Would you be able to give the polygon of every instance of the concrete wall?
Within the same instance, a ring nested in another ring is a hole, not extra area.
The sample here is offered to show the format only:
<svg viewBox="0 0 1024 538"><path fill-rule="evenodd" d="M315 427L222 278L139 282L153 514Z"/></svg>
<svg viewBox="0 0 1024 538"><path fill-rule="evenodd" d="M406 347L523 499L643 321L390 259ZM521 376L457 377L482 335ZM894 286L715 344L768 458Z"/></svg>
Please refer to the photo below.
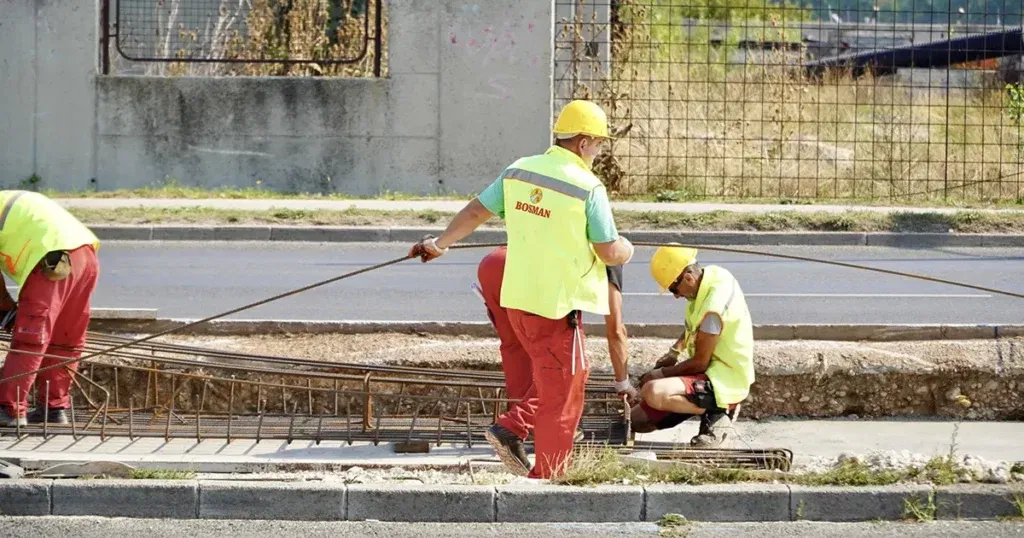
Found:
<svg viewBox="0 0 1024 538"><path fill-rule="evenodd" d="M97 14L95 2L88 0L0 0L0 124L4 129L0 137L0 184L6 186L17 185L34 174L50 181L54 187L88 189L95 174L94 166L95 94L94 78L97 68Z"/></svg>
<svg viewBox="0 0 1024 538"><path fill-rule="evenodd" d="M0 120L11 127L0 134L0 184L8 188L37 173L44 187L66 190L130 188L157 185L172 179L184 184L209 186L261 186L272 190L374 194L386 189L416 193L479 191L517 157L541 151L550 143L553 4L551 0L389 1L389 77L383 79L97 76L97 7L79 0L0 0L0 50L5 50L0 78Z"/></svg>

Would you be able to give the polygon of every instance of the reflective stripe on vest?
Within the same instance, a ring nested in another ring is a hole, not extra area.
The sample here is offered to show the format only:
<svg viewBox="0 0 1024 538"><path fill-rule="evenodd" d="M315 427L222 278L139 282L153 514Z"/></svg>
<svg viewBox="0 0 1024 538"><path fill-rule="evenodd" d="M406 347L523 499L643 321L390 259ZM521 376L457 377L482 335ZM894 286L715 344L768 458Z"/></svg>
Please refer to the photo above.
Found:
<svg viewBox="0 0 1024 538"><path fill-rule="evenodd" d="M521 310L551 319L561 319L574 309L602 315L608 315L608 289L606 268L594 252L587 236L586 201L591 191L601 182L560 148L551 148L544 154L520 159L502 173L508 246L500 303L502 307Z"/></svg>
<svg viewBox="0 0 1024 538"><path fill-rule="evenodd" d="M722 331L712 355L706 374L711 381L718 405L722 407L742 401L749 393L749 387L754 382L753 351L754 344L751 318L740 285L733 275L721 267L712 265L704 268L704 274L697 298L688 305L686 318L687 336L687 349L692 357L695 353L696 333L708 312L717 312L722 319ZM728 295L722 300L720 294L725 293L724 286L729 286Z"/></svg>
<svg viewBox="0 0 1024 538"><path fill-rule="evenodd" d="M31 272L48 252L62 250L69 251L89 243L98 250L100 241L91 231L56 202L41 194L27 191L0 191L0 262L3 272L7 274L21 287Z"/></svg>

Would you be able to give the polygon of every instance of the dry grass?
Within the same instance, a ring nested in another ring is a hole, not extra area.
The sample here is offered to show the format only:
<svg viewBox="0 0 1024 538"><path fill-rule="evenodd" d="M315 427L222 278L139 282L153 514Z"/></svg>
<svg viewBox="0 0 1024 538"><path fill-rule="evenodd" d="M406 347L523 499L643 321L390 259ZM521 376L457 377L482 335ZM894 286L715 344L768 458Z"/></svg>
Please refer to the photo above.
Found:
<svg viewBox="0 0 1024 538"><path fill-rule="evenodd" d="M945 485L974 480L969 471L945 456L937 456L921 467L911 466L901 469L874 469L856 459L851 458L824 472L787 473L680 464L668 467L655 467L644 463L623 461L613 449L583 445L578 448L566 471L551 481L560 484L582 486L605 484L646 484L659 483L692 484L752 482L777 482L810 486L880 486L906 482Z"/></svg>
<svg viewBox="0 0 1024 538"><path fill-rule="evenodd" d="M987 213L963 211L952 214L928 213L905 213L849 212L840 214L825 212L806 213L802 212L749 213L720 211L703 213L615 211L615 219L620 230L728 231L909 232L956 233L1024 233L1024 213ZM454 214L436 211L318 210L274 209L264 211L228 210L201 208L140 208L94 209L70 208L70 212L87 224L132 224L269 225L358 226L417 226L442 227L448 224ZM496 217L485 223L485 227L501 228L505 223Z"/></svg>
<svg viewBox="0 0 1024 538"><path fill-rule="evenodd" d="M153 14L127 14L122 36L126 50L133 51L141 47L157 58L197 58L229 61L262 60L310 60L303 63L209 63L191 62L149 63L144 67L147 75L172 76L305 76L372 77L375 53L372 40L376 5L375 0L367 0L367 12L359 16L351 15L352 0L341 0L335 3L318 0L293 0L283 7L272 0L209 0L206 11L196 11L195 6L182 6L182 0L168 0L152 4ZM387 18L385 13L381 64L383 74L387 73ZM116 54L112 46L111 55L116 67L123 68L132 63ZM353 63L329 63L337 60L351 60ZM141 22L145 27L133 27L132 22Z"/></svg>
<svg viewBox="0 0 1024 538"><path fill-rule="evenodd" d="M890 77L853 77L848 73L830 73L819 79L808 76L792 53L768 52L763 62L735 63L729 59L737 50L728 37L722 46L708 46L709 30L699 28L685 36L661 33L645 12L652 0L625 0L633 15L617 34L612 71L605 77L592 62L581 62L590 73L574 74L574 97L595 98L605 106L617 128L630 128L602 163L601 173L611 189L624 193L669 193L680 200L712 197L827 198L1002 200L1024 200L1020 147L1020 128L1007 112L1004 90L996 83L963 90L898 84ZM766 39L790 34L785 24L764 24ZM556 36L560 42L572 42L571 31Z"/></svg>

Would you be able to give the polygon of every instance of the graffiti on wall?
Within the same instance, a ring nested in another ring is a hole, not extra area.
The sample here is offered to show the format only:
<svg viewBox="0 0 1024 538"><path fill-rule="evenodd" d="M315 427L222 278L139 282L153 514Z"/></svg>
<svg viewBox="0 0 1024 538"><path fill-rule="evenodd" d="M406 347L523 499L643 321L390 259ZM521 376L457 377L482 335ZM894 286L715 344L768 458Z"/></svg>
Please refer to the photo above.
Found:
<svg viewBox="0 0 1024 538"><path fill-rule="evenodd" d="M481 18L479 5L468 4L463 6L447 36L449 46L458 53L464 55L471 66L481 71L483 80L475 90L478 95L501 100L512 99L515 80L525 68L540 68L541 54L536 51L533 40L538 39L537 23L526 19L522 14L511 11L502 12L498 17Z"/></svg>

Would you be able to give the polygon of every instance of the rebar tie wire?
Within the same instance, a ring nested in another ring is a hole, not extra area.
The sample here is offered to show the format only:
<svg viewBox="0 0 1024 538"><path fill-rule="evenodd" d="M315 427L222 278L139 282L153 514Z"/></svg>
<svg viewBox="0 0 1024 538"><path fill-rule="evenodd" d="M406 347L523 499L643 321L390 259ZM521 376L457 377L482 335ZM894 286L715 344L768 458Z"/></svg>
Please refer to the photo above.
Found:
<svg viewBox="0 0 1024 538"><path fill-rule="evenodd" d="M106 349L90 353L79 358L71 358L61 362L0 379L0 382L10 381L52 369L63 367L75 362L84 362L99 356L221 318L260 306L332 283L397 264L414 257L407 255L395 259L354 271L283 293L199 320L116 345ZM1024 299L1024 294L912 273L878 268L855 264L809 257L783 254L728 247L705 245L685 245L677 243L635 242L633 246L654 247L683 247L701 250L734 253L816 263L869 271L961 287L1017 298ZM474 243L448 247L453 250L480 248L495 248L504 246L508 243Z"/></svg>

